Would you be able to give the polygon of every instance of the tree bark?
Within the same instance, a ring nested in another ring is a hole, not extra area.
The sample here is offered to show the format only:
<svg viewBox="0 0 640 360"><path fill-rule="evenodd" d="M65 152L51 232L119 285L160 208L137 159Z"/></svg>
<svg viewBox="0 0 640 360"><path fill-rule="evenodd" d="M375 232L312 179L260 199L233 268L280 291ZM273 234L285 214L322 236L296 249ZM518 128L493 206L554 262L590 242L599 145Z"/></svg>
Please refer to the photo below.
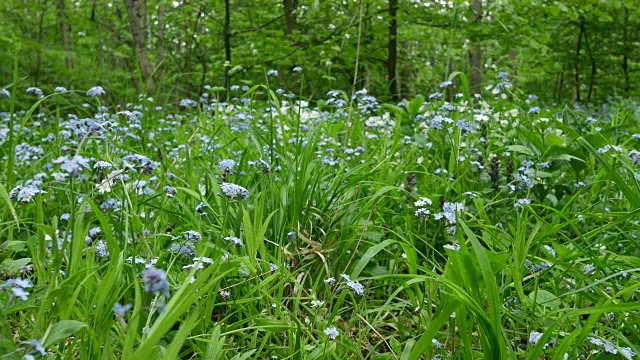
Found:
<svg viewBox="0 0 640 360"><path fill-rule="evenodd" d="M516 53L511 47L509 50L509 58L512 64L513 71L513 75L511 81L512 84L515 89L517 86L517 82L518 70Z"/></svg>
<svg viewBox="0 0 640 360"><path fill-rule="evenodd" d="M447 80L451 74L455 72L455 58L451 55L448 60L448 69ZM448 98L449 102L453 102L454 100L454 92L452 88L451 87L447 89Z"/></svg>
<svg viewBox="0 0 640 360"><path fill-rule="evenodd" d="M166 10L164 2L160 2L158 6L157 15L158 27L157 31L158 45L157 44L158 52L158 62L161 63L164 61L166 54L165 45L164 47L165 37L165 31L166 21L165 12Z"/></svg>
<svg viewBox="0 0 640 360"><path fill-rule="evenodd" d="M389 89L392 101L398 101L397 76L397 11L398 5L397 0L389 0L389 8L388 10L390 18L388 41L387 73L389 84Z"/></svg>
<svg viewBox="0 0 640 360"><path fill-rule="evenodd" d="M58 26L60 33L63 50L67 53L72 51L73 45L73 36L71 24L69 20L68 14L66 13L65 4L65 0L59 0L57 3L57 16ZM73 70L73 59L65 54L65 63L69 71Z"/></svg>
<svg viewBox="0 0 640 360"><path fill-rule="evenodd" d="M152 69L147 50L143 25L143 22L146 16L147 9L143 7L144 1L142 0L124 0L125 8L126 8L129 20L129 26L132 34L134 47L142 79L149 84L149 88L153 85L151 77L152 73Z"/></svg>
<svg viewBox="0 0 640 360"><path fill-rule="evenodd" d="M206 10L206 6L203 5L203 7L198 8L192 30L190 35L186 43L185 58L185 73L191 73L192 69L191 64L192 55L194 47L196 37L199 27L200 23L201 15L205 14Z"/></svg>
<svg viewBox="0 0 640 360"><path fill-rule="evenodd" d="M628 53L629 49L628 42L628 30L629 10L625 5L624 10L623 37L622 67L624 75L625 82L624 89L625 94L629 94L631 86L630 73L629 75Z"/></svg>
<svg viewBox="0 0 640 360"><path fill-rule="evenodd" d="M478 39L474 39L472 47L469 54L471 67L470 82L471 92L474 94L480 94L482 89L482 50L480 45ZM472 20L474 24L479 25L482 19L483 13L483 7L482 0L473 0L471 7L473 13Z"/></svg>
<svg viewBox="0 0 640 360"><path fill-rule="evenodd" d="M595 86L595 82L597 73L597 65L593 53L591 45L590 45L587 33L585 31L584 35L585 43L591 64L591 74L588 93L587 98L587 102L590 103Z"/></svg>
<svg viewBox="0 0 640 360"><path fill-rule="evenodd" d="M294 32L297 26L296 19L294 12L296 5L296 0L283 0L284 13L285 21L285 34L290 35Z"/></svg>
<svg viewBox="0 0 640 360"><path fill-rule="evenodd" d="M231 20L230 11L230 0L225 0L225 20L223 26L224 45L225 51L224 77L225 79L225 88L227 96L228 97L230 89L230 76L229 72L231 65L232 57L230 39L231 41L230 24L230 18Z"/></svg>
<svg viewBox="0 0 640 360"><path fill-rule="evenodd" d="M580 55L582 39L584 31L584 20L582 17L579 24L579 33L576 48L574 67L575 77L575 83L576 101L579 102L581 101L580 80L580 71L579 67Z"/></svg>
<svg viewBox="0 0 640 360"><path fill-rule="evenodd" d="M40 48L42 47L43 27L44 18L45 14L46 0L43 3L43 8L40 14L39 22L38 27L38 34L37 39L39 46L36 52L36 67L35 84L37 87L40 78L41 62L41 52Z"/></svg>

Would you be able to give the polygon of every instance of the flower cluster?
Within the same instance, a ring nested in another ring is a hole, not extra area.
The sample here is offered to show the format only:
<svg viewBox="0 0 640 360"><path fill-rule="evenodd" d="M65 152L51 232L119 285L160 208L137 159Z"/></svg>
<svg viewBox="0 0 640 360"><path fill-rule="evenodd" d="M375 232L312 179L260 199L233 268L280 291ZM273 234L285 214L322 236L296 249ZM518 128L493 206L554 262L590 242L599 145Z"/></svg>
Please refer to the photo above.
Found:
<svg viewBox="0 0 640 360"><path fill-rule="evenodd" d="M169 293L170 287L167 278L166 273L162 270L154 267L150 267L143 272L143 280L145 287L145 291L150 293L159 294L163 294L165 297L169 297Z"/></svg>
<svg viewBox="0 0 640 360"><path fill-rule="evenodd" d="M246 200L249 196L248 190L241 186L235 184L229 183L221 183L220 187L224 195L228 198L232 200Z"/></svg>
<svg viewBox="0 0 640 360"><path fill-rule="evenodd" d="M4 284L0 285L0 289L8 289L11 291L12 295L24 301L28 299L29 292L24 290L33 287L33 285L29 279L12 278L6 281Z"/></svg>
<svg viewBox="0 0 640 360"><path fill-rule="evenodd" d="M18 201L26 203L30 202L33 198L39 194L43 194L47 192L41 190L35 185L27 185L23 186L17 186L9 192L9 198L14 201Z"/></svg>

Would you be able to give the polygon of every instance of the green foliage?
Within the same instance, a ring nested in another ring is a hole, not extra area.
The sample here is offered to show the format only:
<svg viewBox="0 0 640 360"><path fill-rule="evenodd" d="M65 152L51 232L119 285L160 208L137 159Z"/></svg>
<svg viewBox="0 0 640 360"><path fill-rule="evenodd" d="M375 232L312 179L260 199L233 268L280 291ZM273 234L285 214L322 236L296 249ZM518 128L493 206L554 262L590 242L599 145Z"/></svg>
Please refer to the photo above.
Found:
<svg viewBox="0 0 640 360"><path fill-rule="evenodd" d="M270 86L316 99L335 89L349 89L354 82L354 64L358 58L359 70L355 85L385 97L389 96L388 32L390 17L386 0L348 1L282 0L230 1L229 43L231 59L228 65L225 50L225 0L166 1L162 0L77 0L6 0L0 6L0 84L11 83L14 60L19 59L20 73L28 76L27 84L51 91L58 86L84 90L98 84L111 89L110 95L118 100L135 100L139 92L161 99L197 98L207 86L224 88L226 70L233 84L251 86L262 83L265 71L276 68L281 74ZM510 0L484 2L480 21L476 22L469 3L464 1L439 2L428 0L398 1L397 69L395 74L402 97L408 98L437 91L442 80L454 80L469 98L467 79L456 75L471 72L469 53L473 44L481 45L484 85L492 84L499 71L507 72L517 95L534 93L549 101L599 102L616 95L636 95L638 65L637 28L640 23L638 7L624 1L564 0L551 2ZM140 53L127 9L134 3L141 3L139 24L144 52L149 64L148 75L139 64ZM288 14L295 25L290 32L286 28ZM300 66L307 82L298 74L290 71ZM290 12L283 6L288 2L294 5ZM18 105L23 108L27 103L20 97Z"/></svg>

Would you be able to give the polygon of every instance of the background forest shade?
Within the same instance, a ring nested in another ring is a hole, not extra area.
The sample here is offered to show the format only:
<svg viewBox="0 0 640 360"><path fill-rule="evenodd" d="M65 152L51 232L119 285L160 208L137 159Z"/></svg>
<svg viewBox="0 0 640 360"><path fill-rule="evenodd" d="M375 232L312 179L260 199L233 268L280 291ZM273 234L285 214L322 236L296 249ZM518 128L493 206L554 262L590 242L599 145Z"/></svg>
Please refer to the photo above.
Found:
<svg viewBox="0 0 640 360"><path fill-rule="evenodd" d="M506 71L515 88L524 93L535 93L547 102L577 101L582 103L603 101L612 96L638 96L640 43L640 0L474 0L466 1L386 0L1 0L0 5L0 87L12 83L15 58L19 60L20 87L38 86L49 92L58 85L82 91L98 84L108 89L109 96L118 100L134 99L142 91L169 101L198 96L206 86L228 88L232 85L254 85L265 81L265 72L270 69L279 70L279 76L271 86L284 87L311 99L322 97L331 89L365 88L385 100L396 100L432 92L454 72L463 72L468 75L472 92L488 93L499 72ZM302 67L305 77L291 70Z"/></svg>

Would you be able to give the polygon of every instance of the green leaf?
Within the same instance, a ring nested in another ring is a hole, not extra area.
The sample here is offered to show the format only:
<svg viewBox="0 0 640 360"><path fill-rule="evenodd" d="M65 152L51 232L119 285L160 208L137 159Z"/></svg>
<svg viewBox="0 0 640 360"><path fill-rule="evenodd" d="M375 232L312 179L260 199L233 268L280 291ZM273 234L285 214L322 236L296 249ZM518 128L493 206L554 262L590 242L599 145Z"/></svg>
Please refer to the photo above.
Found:
<svg viewBox="0 0 640 360"><path fill-rule="evenodd" d="M6 275L10 275L18 273L24 267L30 264L32 259L30 258L23 258L15 260L8 258L3 261L0 265L0 273Z"/></svg>
<svg viewBox="0 0 640 360"><path fill-rule="evenodd" d="M232 360L244 360L249 358L258 350L254 349L249 351L248 351L241 354L238 354L231 359Z"/></svg>
<svg viewBox="0 0 640 360"><path fill-rule="evenodd" d="M380 251L389 245L398 241L392 240L385 240L385 241L368 249L358 262L350 275L352 279L356 279L360 274L361 272L375 255Z"/></svg>
<svg viewBox="0 0 640 360"><path fill-rule="evenodd" d="M207 360L215 360L221 358L223 352L223 348L225 340L225 336L221 336L221 329L220 325L216 325L213 330L207 348L205 358Z"/></svg>
<svg viewBox="0 0 640 360"><path fill-rule="evenodd" d="M408 111L411 119L414 119L415 117L418 113L425 99L421 96L418 96L410 101L408 105Z"/></svg>
<svg viewBox="0 0 640 360"><path fill-rule="evenodd" d="M432 346L432 340L443 325L449 320L451 315L459 305L456 301L450 301L445 306L440 313L436 315L420 338L412 348L408 359L419 359L424 354L429 352ZM403 352L403 359L407 350L406 348Z"/></svg>
<svg viewBox="0 0 640 360"><path fill-rule="evenodd" d="M530 149L522 145L511 145L506 147L507 150L519 153L521 153L532 157L536 157L535 156L534 152Z"/></svg>
<svg viewBox="0 0 640 360"><path fill-rule="evenodd" d="M19 219L11 201L9 197L8 193L6 189L2 183L0 183L0 199L1 199L6 203L7 207L10 211L16 223L19 223Z"/></svg>
<svg viewBox="0 0 640 360"><path fill-rule="evenodd" d="M79 321L73 320L63 320L55 324L50 325L46 332L40 341L46 349L48 348L57 342L70 336L74 334L83 328L87 326L85 323Z"/></svg>
<svg viewBox="0 0 640 360"><path fill-rule="evenodd" d="M536 290L538 291L531 292L528 296L535 304L553 308L561 306L561 300L555 295L548 291L544 290Z"/></svg>

